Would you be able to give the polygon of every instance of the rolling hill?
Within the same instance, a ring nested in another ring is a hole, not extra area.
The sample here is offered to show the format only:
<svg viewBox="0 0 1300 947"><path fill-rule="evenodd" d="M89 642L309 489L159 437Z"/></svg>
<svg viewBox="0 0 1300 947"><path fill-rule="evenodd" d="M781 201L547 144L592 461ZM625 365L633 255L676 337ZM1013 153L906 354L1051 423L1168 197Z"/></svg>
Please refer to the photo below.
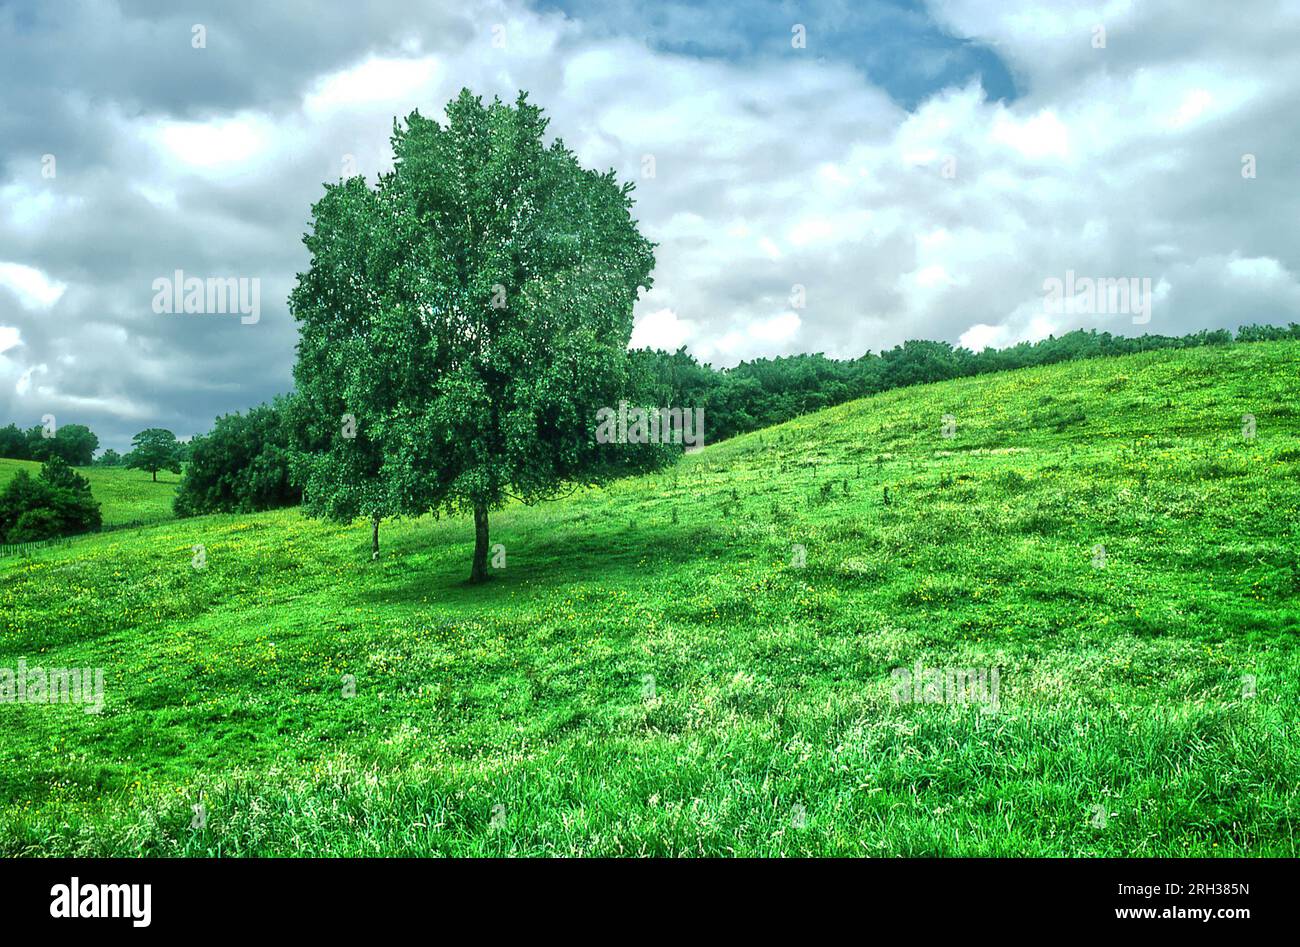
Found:
<svg viewBox="0 0 1300 947"><path fill-rule="evenodd" d="M178 520L93 536L0 563L0 666L103 667L104 712L65 705L0 704L0 853L103 855L1261 855L1296 856L1300 800L1300 408L1300 343L1287 341L1096 359L896 390L707 447L669 470L529 509L517 505L493 515L491 540L505 545L506 566L486 586L466 586L473 529L464 519L385 522L381 559L370 562L368 529L309 522L296 510ZM899 699L898 672L911 668L997 671L998 704ZM110 523L156 507L147 476L91 481Z"/></svg>

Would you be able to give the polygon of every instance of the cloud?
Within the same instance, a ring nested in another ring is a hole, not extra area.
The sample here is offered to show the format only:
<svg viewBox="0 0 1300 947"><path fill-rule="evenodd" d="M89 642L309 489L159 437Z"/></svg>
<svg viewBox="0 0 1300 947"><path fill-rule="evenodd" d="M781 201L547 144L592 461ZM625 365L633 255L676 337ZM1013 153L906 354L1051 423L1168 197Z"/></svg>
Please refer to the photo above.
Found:
<svg viewBox="0 0 1300 947"><path fill-rule="evenodd" d="M0 262L0 357L0 420L34 424L44 412L90 424L119 450L145 421L188 435L290 387L296 331L284 299L307 260L300 239L322 185L352 167L372 180L389 167L392 120L415 109L436 116L462 85L507 99L526 88L583 163L635 183L636 220L658 247L654 289L638 303L633 344L688 348L717 364L804 350L851 358L919 337L999 346L1079 327L1174 334L1253 321L1300 321L1300 199L1291 172L1300 162L1300 64L1292 54L1300 12L1281 2L1237 18L1168 1L1099 3L1062 9L1058 3L936 0L923 8L825 3L800 8L809 48L790 47L790 11L781 3L709 6L572 3L563 11L500 0L474 10L382 0L357 8L236 0L195 10L86 0L65 12L0 6ZM195 276L261 278L262 321L154 315L151 281L180 269ZM1091 276L1150 278L1158 290L1150 324L1136 330L1128 317L1044 312L1042 282L1070 271ZM190 46L192 23L208 26L207 49ZM45 154L58 159L53 178L42 172ZM1258 175L1241 176L1247 154Z"/></svg>
<svg viewBox="0 0 1300 947"><path fill-rule="evenodd" d="M785 312L769 318L748 321L743 327L728 331L716 340L704 340L699 346L701 357L707 360L719 355L726 364L734 364L742 360L785 353L798 335L801 325L801 318L795 312Z"/></svg>
<svg viewBox="0 0 1300 947"><path fill-rule="evenodd" d="M67 288L66 284L51 279L38 268L18 263L8 262L0 262L0 288L7 289L17 296L20 303L27 309L49 309L62 297Z"/></svg>
<svg viewBox="0 0 1300 947"><path fill-rule="evenodd" d="M385 58L371 56L359 64L322 77L304 98L303 109L308 116L319 117L341 109L373 106L379 104L395 104L400 106L426 91L434 81L438 71L438 63L433 57L409 58Z"/></svg>
<svg viewBox="0 0 1300 947"><path fill-rule="evenodd" d="M274 132L272 123L255 114L200 122L167 120L160 122L152 132L159 146L173 159L193 169L224 169L233 164L245 163L257 157L267 146Z"/></svg>
<svg viewBox="0 0 1300 947"><path fill-rule="evenodd" d="M630 348L652 348L672 352L688 342L695 335L696 327L692 323L678 318L672 310L665 308L642 314L636 318L630 344Z"/></svg>

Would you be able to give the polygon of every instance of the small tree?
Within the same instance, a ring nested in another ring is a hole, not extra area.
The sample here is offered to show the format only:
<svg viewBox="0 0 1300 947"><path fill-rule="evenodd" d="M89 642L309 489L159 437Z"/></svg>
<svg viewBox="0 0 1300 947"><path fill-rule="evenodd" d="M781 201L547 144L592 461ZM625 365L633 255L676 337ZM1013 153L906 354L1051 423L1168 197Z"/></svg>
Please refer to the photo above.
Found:
<svg viewBox="0 0 1300 947"><path fill-rule="evenodd" d="M62 489L89 494L91 489L87 478L79 474L63 459L59 457L54 457L44 463L41 468L39 478L53 488Z"/></svg>
<svg viewBox="0 0 1300 947"><path fill-rule="evenodd" d="M360 176L328 187L304 241L312 256L309 270L299 276L289 304L301 330L295 377L312 438L322 439L324 450L301 455L294 472L304 485L304 510L345 521L369 515L376 533L380 516L471 511L476 525L471 582L487 578L488 514L511 498L534 503L578 484L599 482L636 464L651 466L667 454L596 441L595 414L628 393L632 307L641 289L649 287L654 254L630 215L632 186L583 168L561 142L543 143L546 120L521 92L513 107L495 99L488 107L466 89L447 108L445 125L414 112L392 132L395 167L372 190Z"/></svg>
<svg viewBox="0 0 1300 947"><path fill-rule="evenodd" d="M153 482L157 482L157 471L165 470L175 473L181 473L181 446L172 432L164 429L152 428L136 434L132 441L132 451L126 456L125 467L132 469L141 469L152 473Z"/></svg>
<svg viewBox="0 0 1300 947"><path fill-rule="evenodd" d="M36 425L26 430L25 435L27 450L27 458L42 462L55 455L53 447L54 441L54 436L47 436L47 430L41 425Z"/></svg>

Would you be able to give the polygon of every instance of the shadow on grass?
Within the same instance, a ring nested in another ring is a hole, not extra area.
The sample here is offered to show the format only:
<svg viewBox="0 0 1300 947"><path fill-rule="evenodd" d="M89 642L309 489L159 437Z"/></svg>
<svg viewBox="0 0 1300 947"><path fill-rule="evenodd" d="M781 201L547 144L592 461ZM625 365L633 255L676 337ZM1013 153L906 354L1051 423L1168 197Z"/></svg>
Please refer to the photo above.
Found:
<svg viewBox="0 0 1300 947"><path fill-rule="evenodd" d="M695 527L685 524L669 524L629 529L623 520L592 517L594 528L565 530L531 529L526 525L515 527L508 520L495 530L490 543L502 543L507 549L507 568L489 571L488 581L476 584L469 581L473 548L472 526L466 526L464 541L421 547L427 536L411 534L390 545L390 561L404 557L408 561L377 588L372 586L365 600L393 605L418 603L434 594L444 603L477 608L498 603L525 589L544 588L553 594L556 589L594 583L618 586L656 581L668 570L707 558L707 551L726 542L717 526Z"/></svg>

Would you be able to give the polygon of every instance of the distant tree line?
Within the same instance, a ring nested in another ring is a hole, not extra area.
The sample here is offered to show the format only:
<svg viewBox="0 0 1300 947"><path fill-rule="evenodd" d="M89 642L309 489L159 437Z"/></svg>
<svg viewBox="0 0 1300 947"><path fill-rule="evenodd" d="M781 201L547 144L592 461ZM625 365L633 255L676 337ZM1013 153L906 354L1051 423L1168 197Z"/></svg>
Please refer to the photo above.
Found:
<svg viewBox="0 0 1300 947"><path fill-rule="evenodd" d="M1037 342L975 352L943 342L910 341L886 351L841 361L818 354L759 359L721 370L699 362L682 348L673 353L645 349L633 351L633 389L643 404L705 408L705 443L715 442L854 399L900 387L1064 361L1158 350L1232 344L1235 338L1229 330L1207 330L1179 337L1148 335L1134 338L1080 330ZM321 434L309 435L296 395L290 394L242 413L221 416L210 433L194 438L174 507L179 516L216 512L250 512L300 504L303 493L293 474L294 458L321 451ZM1300 323L1284 327L1246 325L1236 333L1236 343L1300 339Z"/></svg>
<svg viewBox="0 0 1300 947"><path fill-rule="evenodd" d="M86 466L92 463L93 455L99 444L98 438L86 425L68 424L55 428L52 436L40 424L23 432L13 423L0 429L0 457L41 462L57 457L72 466Z"/></svg>
<svg viewBox="0 0 1300 947"><path fill-rule="evenodd" d="M1103 332L1078 330L1033 343L1025 342L1008 348L973 351L944 342L910 341L878 354L869 353L852 360L835 360L818 353L745 361L733 368L718 370L699 362L683 348L673 353L643 349L632 353L651 404L704 407L706 442L714 442L847 401L896 388L994 372L1088 358L1128 354L1161 349L1182 349L1234 343L1233 334L1227 330L1206 330L1179 337L1152 335L1125 337ZM1251 325L1240 328L1234 341L1247 342L1300 339L1300 323L1285 327Z"/></svg>
<svg viewBox="0 0 1300 947"><path fill-rule="evenodd" d="M128 467L154 473L164 469L180 474L182 464L188 460L190 447L188 443L178 441L170 431L155 428L140 432L133 439L133 450L123 455L109 447L97 459L93 456L100 440L87 426L79 424L62 425L49 434L39 425L23 431L12 423L0 429L0 458L42 462L57 457L70 466Z"/></svg>
<svg viewBox="0 0 1300 947"><path fill-rule="evenodd" d="M1287 326L1247 325L1234 334L1226 330L1206 330L1179 337L1149 335L1130 337L1080 330L1032 343L975 352L943 342L912 340L880 353L844 361L813 354L758 359L720 370L698 361L683 348L671 353L646 349L632 351L633 387L641 404L704 408L707 444L854 399L900 387L1057 362L1157 350L1300 338L1300 323ZM291 393L249 410L217 418L212 431L183 444L169 431L151 428L136 435L127 455L109 449L92 462L98 466L124 466L157 475L159 471L184 472L173 506L180 517L215 512L252 512L300 504L303 490L294 473L295 459L320 453L323 435L307 422L297 396ZM86 481L68 468L89 465L99 440L85 425L65 424L48 438L39 425L24 432L12 424L0 429L0 457L58 463L34 479L21 470L0 497L0 542L27 541L99 528L99 514Z"/></svg>

